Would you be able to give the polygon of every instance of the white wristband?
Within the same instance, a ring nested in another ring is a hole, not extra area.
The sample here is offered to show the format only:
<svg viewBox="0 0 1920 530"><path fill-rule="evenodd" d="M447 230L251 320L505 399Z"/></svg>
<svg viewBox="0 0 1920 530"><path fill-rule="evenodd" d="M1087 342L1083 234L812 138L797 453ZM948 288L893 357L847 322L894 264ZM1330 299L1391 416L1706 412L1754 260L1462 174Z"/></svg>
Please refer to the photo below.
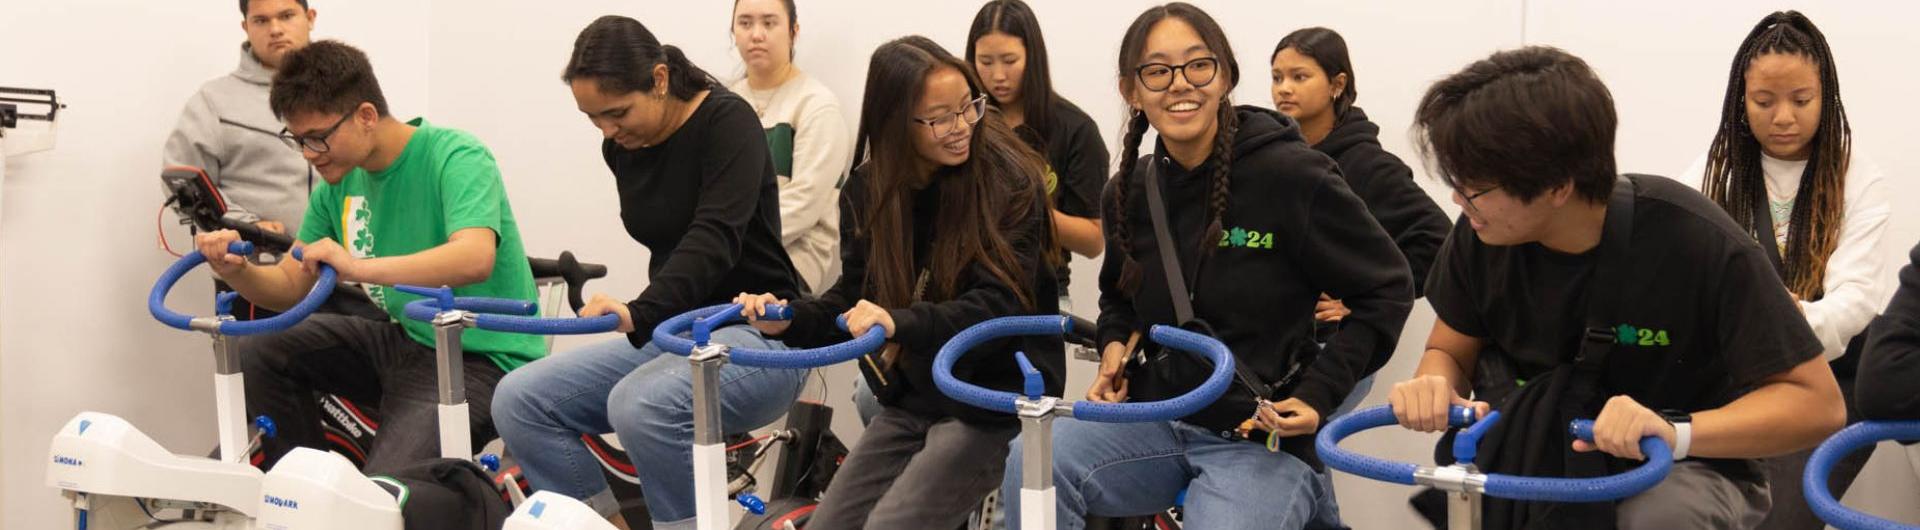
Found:
<svg viewBox="0 0 1920 530"><path fill-rule="evenodd" d="M1672 453L1672 460L1677 461L1685 459L1689 453L1691 441L1691 426L1690 422L1676 422L1671 424L1674 428L1676 441Z"/></svg>

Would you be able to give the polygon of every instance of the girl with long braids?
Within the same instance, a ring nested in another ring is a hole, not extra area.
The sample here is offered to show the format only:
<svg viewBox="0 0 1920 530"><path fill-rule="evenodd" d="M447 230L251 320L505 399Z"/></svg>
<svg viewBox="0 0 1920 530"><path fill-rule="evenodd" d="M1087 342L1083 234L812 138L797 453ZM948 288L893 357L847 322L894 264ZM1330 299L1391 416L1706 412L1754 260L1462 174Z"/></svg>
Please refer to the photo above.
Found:
<svg viewBox="0 0 1920 530"><path fill-rule="evenodd" d="M1312 449L1312 436L1361 378L1385 364L1411 307L1412 287L1405 259L1337 173L1333 161L1309 147L1294 120L1267 109L1233 106L1229 96L1241 73L1227 38L1213 18L1191 4L1173 3L1149 9L1135 20L1122 41L1116 82L1130 109L1120 166L1103 199L1107 248L1100 278L1099 336L1104 358L1087 400L1160 400L1189 389L1206 371L1187 355L1146 351L1145 362L1123 371L1141 332L1158 323L1212 332L1260 381L1240 381L1209 408L1178 421L1130 424L1086 423L1063 418L1054 424L1054 479L1060 528L1082 529L1086 515L1121 516L1163 511L1185 487L1187 524L1196 528L1323 528L1340 524L1330 484ZM1344 328L1323 351L1313 342L1312 312L1322 292L1343 300L1352 311ZM1018 521L1020 480L1011 472L1001 486L1009 523ZM1175 280L1191 291L1192 320L1182 322L1170 293ZM1162 198L1171 247L1159 245L1149 201ZM1150 127L1160 138L1145 157L1139 146ZM1161 253L1172 253L1182 274L1168 276ZM1022 461L1016 452L1007 465L1018 470Z"/></svg>
<svg viewBox="0 0 1920 530"><path fill-rule="evenodd" d="M848 334L835 326L836 317L845 317L848 331L859 335L878 325L890 340L884 350L855 361L882 406L831 483L807 527L826 530L870 528L957 528L999 481L1009 441L1019 432L1016 418L967 406L942 394L933 383L932 362L940 347L967 327L1001 316L1058 313L1053 264L1047 257L1053 244L1039 154L1026 147L987 105L988 96L965 63L930 40L915 35L880 45L870 60L857 136L859 144L871 146L848 180L840 202L843 272L836 284L819 297L792 302L792 321L759 321L766 303L782 301L777 294L741 294L736 300L760 331L801 348L845 340ZM1065 360L1060 339L1007 340L973 350L953 368L956 376L988 388L1019 390L1024 382L1013 354L1022 350L1045 376L1049 396L1061 392Z"/></svg>
<svg viewBox="0 0 1920 530"><path fill-rule="evenodd" d="M1719 127L1708 152L1682 178L1699 178L1702 191L1765 247L1778 274L1817 335L1847 403L1850 422L1859 419L1852 395L1863 330L1891 298L1891 272L1880 246L1890 214L1881 170L1852 148L1850 125L1841 98L1836 62L1822 32L1797 10L1772 13L1755 25L1737 51L1731 69ZM1774 505L1761 529L1824 528L1807 506L1798 481L1810 450L1767 461ZM1828 480L1834 495L1842 495L1866 462L1869 452L1859 452L1844 459Z"/></svg>

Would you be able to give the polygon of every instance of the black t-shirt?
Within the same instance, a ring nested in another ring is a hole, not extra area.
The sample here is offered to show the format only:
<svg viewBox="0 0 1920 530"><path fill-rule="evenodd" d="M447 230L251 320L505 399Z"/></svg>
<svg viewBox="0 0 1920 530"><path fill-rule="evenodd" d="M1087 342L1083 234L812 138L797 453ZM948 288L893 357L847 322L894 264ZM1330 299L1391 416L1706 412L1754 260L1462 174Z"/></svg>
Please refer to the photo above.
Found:
<svg viewBox="0 0 1920 530"><path fill-rule="evenodd" d="M1023 141L1041 153L1046 158L1051 206L1069 216L1100 220L1099 200L1110 174L1110 156L1102 140L1096 123L1079 108L1063 98L1056 98L1049 107L1052 122L1044 132L1024 123L1015 130ZM1069 259L1062 259L1056 272L1059 293L1066 294L1069 281Z"/></svg>
<svg viewBox="0 0 1920 530"><path fill-rule="evenodd" d="M1604 395L1627 395L1651 409L1706 410L1727 405L1765 379L1820 355L1823 349L1760 249L1721 209L1689 187L1667 178L1637 176L1629 268L1621 285L1603 287L1619 290L1621 322L1610 322L1618 342L1609 357L1601 385ZM1562 254L1536 243L1490 247L1462 219L1457 223L1428 282L1428 298L1441 320L1457 331L1487 341L1480 355L1509 359L1522 382L1570 360L1578 348L1586 324L1588 285L1596 270L1596 253Z"/></svg>
<svg viewBox="0 0 1920 530"><path fill-rule="evenodd" d="M650 250L649 285L629 306L635 328L629 339L637 347L651 341L652 330L662 321L689 310L727 302L740 292L773 293L787 300L798 297L798 276L779 238L781 233L777 186L766 140L754 110L738 96L716 85L681 127L662 144L629 151L611 140L603 142L602 153L616 180L623 224L630 236Z"/></svg>

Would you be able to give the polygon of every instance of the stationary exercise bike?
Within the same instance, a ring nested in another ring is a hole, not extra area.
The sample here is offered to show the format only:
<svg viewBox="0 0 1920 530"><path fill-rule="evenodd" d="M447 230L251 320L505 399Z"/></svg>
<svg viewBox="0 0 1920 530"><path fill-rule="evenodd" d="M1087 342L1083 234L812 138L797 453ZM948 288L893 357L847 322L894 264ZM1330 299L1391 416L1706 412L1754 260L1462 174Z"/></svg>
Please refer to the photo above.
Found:
<svg viewBox="0 0 1920 530"><path fill-rule="evenodd" d="M303 320L331 294L336 273L331 267L321 266L320 280L299 304L278 316L263 320L235 321L229 313L236 294L224 293L216 299L216 317L191 317L171 311L164 305L168 293L181 277L207 260L197 251L187 253L161 275L149 295L149 310L157 321L177 329L207 333L213 339L215 358L214 388L220 449L216 458L171 453L122 418L103 412L81 412L62 427L51 442L46 482L72 501L75 528L142 528L162 524L180 528L251 529L261 500L262 473L244 460L261 436L272 436L274 426L266 417L255 419L259 432L249 441L245 416L243 378L233 337L281 331ZM239 255L254 254L254 244L240 240L229 245L228 252ZM162 518L161 514L174 512L178 515Z"/></svg>
<svg viewBox="0 0 1920 530"><path fill-rule="evenodd" d="M1056 528L1056 503L1052 469L1052 422L1061 415L1083 421L1123 423L1170 421L1196 413L1222 396L1234 378L1234 358L1226 346L1211 337L1169 326L1153 325L1147 336L1156 343L1200 357L1213 365L1213 371L1203 383L1183 395L1165 400L1149 402L1106 403L1091 401L1065 402L1061 398L1044 395L1045 387L1041 372L1035 369L1022 351L1014 356L1024 377L1022 394L983 388L955 378L951 372L958 359L982 343L1006 337L1080 335L1091 333L1084 322L1065 316L1017 316L992 319L964 330L939 349L932 369L936 386L947 396L972 406L1017 416L1021 422L1022 478L1020 527L1037 530Z"/></svg>
<svg viewBox="0 0 1920 530"><path fill-rule="evenodd" d="M1448 530L1478 530L1481 526L1481 507L1483 495L1516 500L1568 503L1604 502L1626 498L1656 486L1665 479L1672 466L1672 451L1664 440L1656 436L1641 438L1640 449L1647 460L1634 469L1611 476L1588 478L1562 478L1528 477L1481 473L1474 465L1480 440L1498 421L1500 414L1497 410L1477 419L1472 409L1459 406L1450 408L1449 425L1464 428L1455 438L1452 449L1457 463L1447 466L1420 466L1377 459L1340 449L1338 445L1341 440L1360 431L1398 424L1391 406L1382 405L1341 416L1328 423L1315 438L1316 450L1323 463L1332 468L1369 479L1406 485L1424 485L1446 492ZM1568 427L1572 438L1592 442L1592 420L1575 420Z"/></svg>
<svg viewBox="0 0 1920 530"><path fill-rule="evenodd" d="M732 304L701 308L669 319L655 328L652 341L664 351L689 357L692 367L694 434L692 454L698 530L724 530L731 525L726 503L729 491L725 436L720 421L721 410L719 373L724 364L730 362L747 366L782 369L812 369L850 360L874 351L885 341L885 331L876 327L847 343L814 349L770 351L734 347L710 342L712 331L741 319L742 305ZM578 526L561 526L599 520L597 514L583 503L561 495L540 492L528 498L507 521L507 530L586 528ZM744 493L734 499L750 512L764 513L766 505L759 497ZM790 309L783 305L766 305L763 320L783 320L791 317ZM844 318L837 323L844 329Z"/></svg>
<svg viewBox="0 0 1920 530"><path fill-rule="evenodd" d="M1802 481L1802 487L1810 507L1816 516L1828 524L1841 530L1920 530L1920 526L1902 524L1849 509L1834 498L1828 486L1828 478L1835 464L1849 453L1865 448L1871 448L1880 441L1897 440L1920 440L1920 421L1871 421L1859 422L1840 431L1821 444L1810 457Z"/></svg>
<svg viewBox="0 0 1920 530"><path fill-rule="evenodd" d="M454 296L451 288L427 288L403 285L395 287L401 291L426 297L407 304L404 311L406 318L430 322L434 325L438 388L438 427L442 458L465 462L474 461L462 363L464 352L460 339L463 330L473 328L512 333L548 335L606 333L620 325L617 314L590 318L538 318L536 305L528 301ZM387 477L363 477L355 465L339 454L298 447L282 458L262 481L259 520L262 527L277 530L325 529L356 530L399 530L403 525L402 507L407 500L407 487ZM498 457L483 454L476 464L490 472L498 470Z"/></svg>

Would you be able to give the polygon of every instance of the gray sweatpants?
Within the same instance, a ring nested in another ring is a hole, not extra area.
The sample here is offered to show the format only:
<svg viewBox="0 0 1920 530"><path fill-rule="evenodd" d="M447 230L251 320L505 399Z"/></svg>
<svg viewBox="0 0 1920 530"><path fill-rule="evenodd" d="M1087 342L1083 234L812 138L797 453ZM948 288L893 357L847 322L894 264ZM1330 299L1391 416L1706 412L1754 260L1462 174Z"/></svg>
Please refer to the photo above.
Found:
<svg viewBox="0 0 1920 530"><path fill-rule="evenodd" d="M1018 425L998 426L971 425L952 418L928 419L896 407L885 407L875 416L832 481L809 525L809 530L902 529L944 530L960 526L988 493L999 486L1006 465L1009 443L1019 432Z"/></svg>
<svg viewBox="0 0 1920 530"><path fill-rule="evenodd" d="M1766 484L1735 481L1696 461L1683 461L1674 464L1667 478L1657 486L1621 502L1617 509L1617 528L1624 530L1689 530L1694 529L1745 530L1757 527L1771 508L1770 494Z"/></svg>

